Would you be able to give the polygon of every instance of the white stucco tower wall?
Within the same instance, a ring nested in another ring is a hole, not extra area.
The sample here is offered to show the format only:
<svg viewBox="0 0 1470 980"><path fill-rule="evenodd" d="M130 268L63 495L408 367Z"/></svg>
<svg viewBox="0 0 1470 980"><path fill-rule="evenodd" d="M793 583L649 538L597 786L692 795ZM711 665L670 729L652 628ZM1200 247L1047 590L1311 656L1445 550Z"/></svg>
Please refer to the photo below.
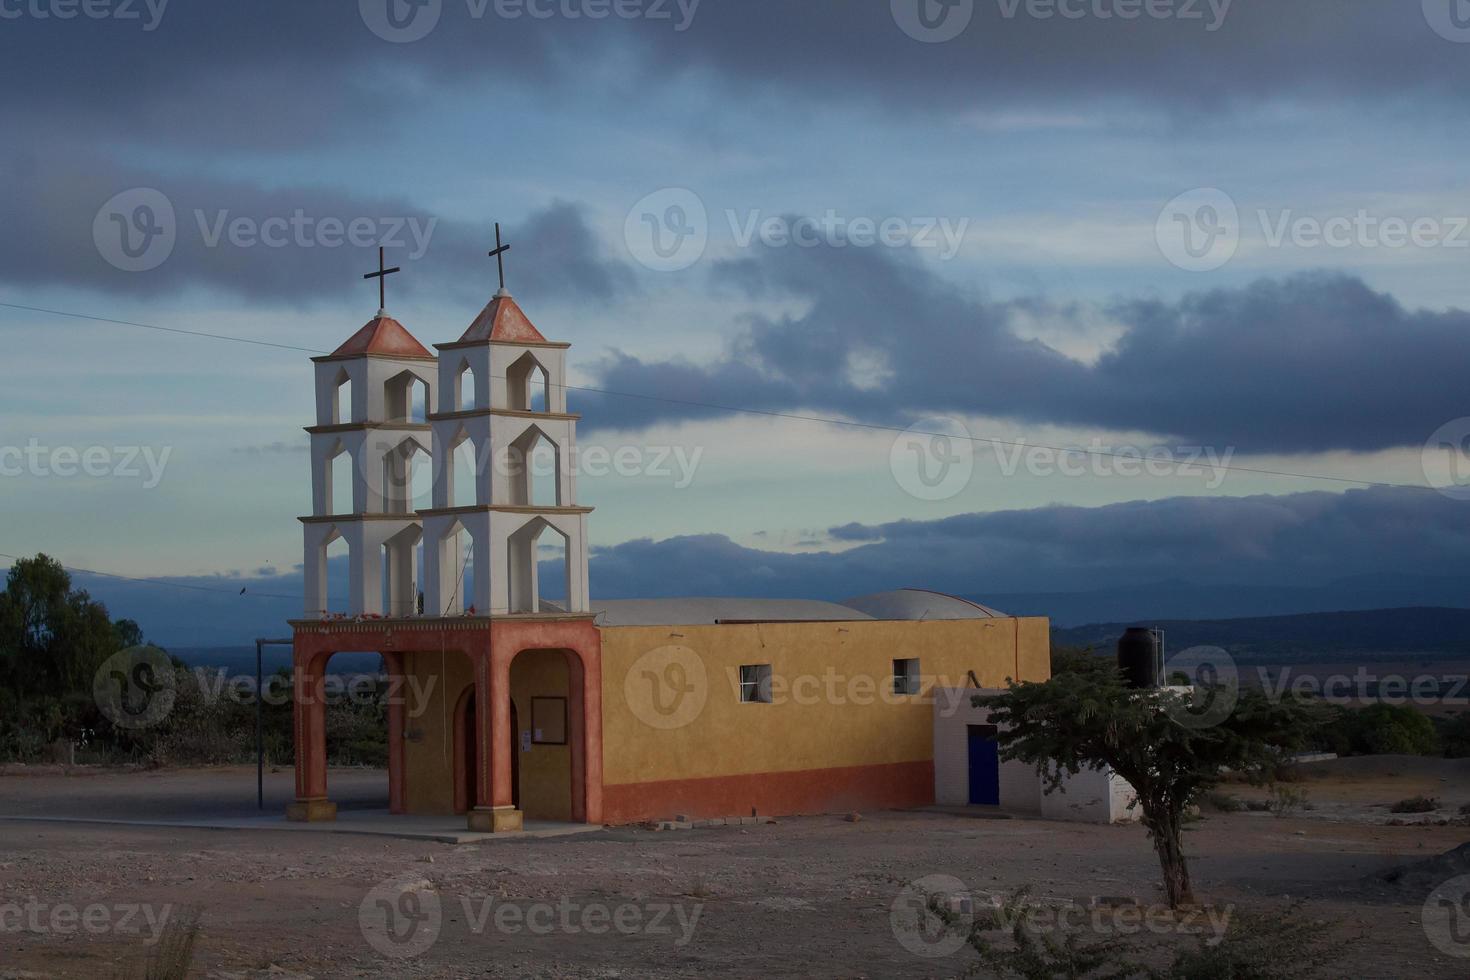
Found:
<svg viewBox="0 0 1470 980"><path fill-rule="evenodd" d="M430 414L434 467L432 507L423 511L425 615L535 613L555 610L543 599L536 548L548 533L565 538L565 580L557 605L569 612L588 610L587 517L591 509L576 504L576 416L567 412L565 378L567 344L545 340L506 291L500 290L457 342L435 345L439 353L436 410ZM537 444L550 447L556 459L551 473L534 473L530 458ZM470 462L464 462L463 446L470 447ZM470 473L456 472L468 464Z"/></svg>
<svg viewBox="0 0 1470 980"><path fill-rule="evenodd" d="M382 311L331 354L315 358L316 423L308 427L312 481L312 514L302 517L306 618L370 615L407 616L416 613L418 590L416 549L422 534L422 523L414 507L412 477L416 462L423 465L431 448L430 427L425 418L415 418L414 405L431 408L437 381L434 355L415 340L402 325ZM348 544L348 588L345 600L328 598L327 547L340 538ZM349 460L350 497L337 483L343 478L336 460L345 454Z"/></svg>

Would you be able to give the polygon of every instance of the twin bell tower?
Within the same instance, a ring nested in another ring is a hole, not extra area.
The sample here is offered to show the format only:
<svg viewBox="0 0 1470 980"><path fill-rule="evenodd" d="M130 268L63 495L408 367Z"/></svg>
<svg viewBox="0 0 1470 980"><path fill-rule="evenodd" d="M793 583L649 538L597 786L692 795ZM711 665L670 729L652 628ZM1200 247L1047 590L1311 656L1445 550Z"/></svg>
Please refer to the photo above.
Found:
<svg viewBox="0 0 1470 980"><path fill-rule="evenodd" d="M500 288L457 340L426 349L384 307L386 277L400 270L384 268L379 249L379 270L364 277L379 279L380 310L333 353L315 358L316 424L309 426L313 513L300 519L304 527L305 619L359 619L584 613L588 608L586 527L591 508L577 506L574 465L577 415L567 412L565 377L567 344L546 340L504 287L503 256L511 247L501 243L497 224L495 257L501 266ZM346 590L329 588L328 551L341 552L344 541L348 568ZM426 471L431 474L430 507L415 508L414 474ZM541 579L541 566L559 553L563 574Z"/></svg>

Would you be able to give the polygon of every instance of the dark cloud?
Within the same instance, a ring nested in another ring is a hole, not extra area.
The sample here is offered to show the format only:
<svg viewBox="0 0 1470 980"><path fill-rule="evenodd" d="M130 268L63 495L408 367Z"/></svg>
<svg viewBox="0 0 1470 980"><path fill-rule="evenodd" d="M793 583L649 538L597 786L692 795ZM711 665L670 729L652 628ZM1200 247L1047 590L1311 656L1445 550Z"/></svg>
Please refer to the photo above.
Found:
<svg viewBox="0 0 1470 980"><path fill-rule="evenodd" d="M1057 506L866 526L851 524L829 532L838 540L868 542L844 551L792 554L744 548L721 535L683 536L660 541L644 539L595 550L591 566L593 594L604 598L703 595L839 598L885 589L916 587L960 594L1083 591L1175 581L1289 588L1326 585L1354 576L1460 577L1470 558L1470 526L1465 505L1429 491L1374 489L1337 494L1324 492L1233 498L1184 497L1095 507Z"/></svg>
<svg viewBox="0 0 1470 980"><path fill-rule="evenodd" d="M180 176L61 158L39 160L18 152L1 174L9 186L0 200L0 282L29 286L71 286L141 296L165 295L189 288L211 289L253 301L302 305L357 296L368 315L376 305L376 287L361 276L376 267L376 244L386 244L388 262L404 269L388 283L390 306L400 313L403 297L448 296L466 305L466 321L495 289L495 265L486 255L494 240L491 222L437 216L401 198L362 196L323 186L267 187L246 181ZM558 200L504 229L513 244L508 279L522 298L606 300L632 284L632 276L623 262L603 252L580 205ZM125 228L134 248L143 249L148 241L131 223L138 203L137 188L155 189L163 198L148 198L153 228L171 224L175 235L171 252L160 237L157 266L132 272L115 265Z"/></svg>
<svg viewBox="0 0 1470 980"><path fill-rule="evenodd" d="M806 410L843 414L869 422L905 424L929 413L990 415L1026 422L1135 429L1191 444L1243 452L1361 450L1420 445L1440 424L1464 414L1463 379L1470 375L1470 313L1410 310L1351 276L1318 273L1190 294L1178 301L1120 300L1106 312L1128 331L1097 364L1085 364L1011 330L1015 313L1085 326L1086 310L1034 300L996 302L964 290L889 249L765 248L754 258L718 265L715 278L750 290L753 303L776 291L805 303L800 316L748 313L724 356L708 364L646 361L616 350L598 366L601 389L665 397L669 402L587 394L578 399L590 425L632 427L655 421L721 414L718 409L690 407L690 401L771 411ZM878 382L846 369L854 362L880 366Z"/></svg>
<svg viewBox="0 0 1470 980"><path fill-rule="evenodd" d="M27 94L5 101L0 117L46 141L76 141L78 134L153 145L196 141L259 148L326 140L362 140L423 106L426 90L485 91L485 125L494 125L496 101L533 91L554 102L634 96L652 86L714 76L730 88L887 105L904 112L1025 111L1039 107L1144 103L1162 108L1188 126L1203 112L1275 100L1364 100L1394 106L1463 100L1468 67L1462 48L1434 33L1418 4L1354 0L1234 0L1218 23L1208 0L1171 5L1200 13L1200 18L1034 17L1028 0L976 0L970 27L946 44L922 44L903 33L884 0L702 0L684 31L678 0L657 3L661 18L500 17L494 0L442 0L437 28L415 43L391 44L369 31L356 3L302 3L297 0L209 3L173 0L153 31L141 20L7 18L0 75L7 91ZM588 78L615 79L588 96ZM1067 0L1067 9L1092 9L1096 4Z"/></svg>

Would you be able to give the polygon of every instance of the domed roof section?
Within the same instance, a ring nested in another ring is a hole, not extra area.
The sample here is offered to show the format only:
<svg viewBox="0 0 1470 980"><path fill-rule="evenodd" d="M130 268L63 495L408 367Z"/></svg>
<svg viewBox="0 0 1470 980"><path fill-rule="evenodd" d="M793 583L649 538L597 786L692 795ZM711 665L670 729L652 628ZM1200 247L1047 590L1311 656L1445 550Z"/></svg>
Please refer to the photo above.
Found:
<svg viewBox="0 0 1470 980"><path fill-rule="evenodd" d="M933 591L908 588L882 592L844 600L841 604L866 614L876 620L903 621L972 619L981 618L1009 618L1005 613L963 598Z"/></svg>
<svg viewBox="0 0 1470 980"><path fill-rule="evenodd" d="M460 339L458 343L493 341L547 343L546 339L536 328L507 291L503 289L498 292L474 320Z"/></svg>
<svg viewBox="0 0 1470 980"><path fill-rule="evenodd" d="M845 606L819 600L715 597L593 600L590 606L599 626L692 625L734 623L821 622L867 620L868 616Z"/></svg>
<svg viewBox="0 0 1470 980"><path fill-rule="evenodd" d="M431 358L435 357L397 321L380 310L378 315L369 321L333 352L330 357L357 356L371 354L407 358Z"/></svg>

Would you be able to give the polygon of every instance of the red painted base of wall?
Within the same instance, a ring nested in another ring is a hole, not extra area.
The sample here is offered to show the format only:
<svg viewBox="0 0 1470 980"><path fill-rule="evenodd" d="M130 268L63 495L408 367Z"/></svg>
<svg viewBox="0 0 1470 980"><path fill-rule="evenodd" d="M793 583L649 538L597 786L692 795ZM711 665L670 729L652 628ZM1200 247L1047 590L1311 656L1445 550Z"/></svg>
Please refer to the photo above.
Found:
<svg viewBox="0 0 1470 980"><path fill-rule="evenodd" d="M775 816L923 806L934 803L934 770L932 760L917 762L743 775L603 786L603 822L610 824L622 824L687 815L694 819L757 814Z"/></svg>

